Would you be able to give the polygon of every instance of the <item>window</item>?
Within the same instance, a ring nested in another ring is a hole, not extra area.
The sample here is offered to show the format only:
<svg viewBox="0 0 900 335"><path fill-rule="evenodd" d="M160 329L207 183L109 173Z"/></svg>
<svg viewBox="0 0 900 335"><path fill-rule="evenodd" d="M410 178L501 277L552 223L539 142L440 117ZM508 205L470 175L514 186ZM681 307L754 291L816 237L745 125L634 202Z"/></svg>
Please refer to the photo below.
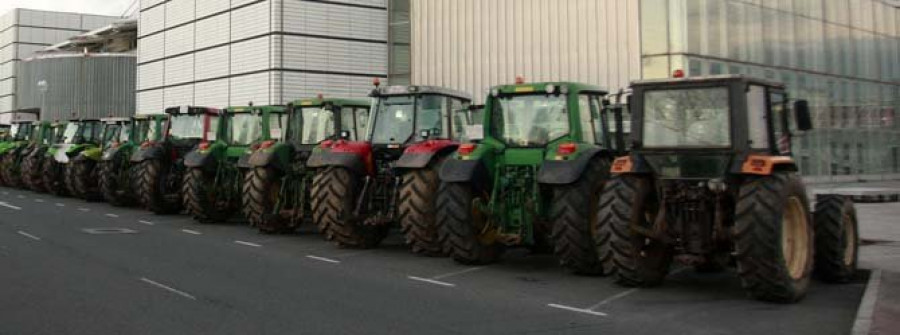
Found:
<svg viewBox="0 0 900 335"><path fill-rule="evenodd" d="M665 148L670 147L727 147L731 146L730 131L729 98L728 89L724 87L709 88L678 89L670 90L655 90L646 92L644 99L644 121L643 128L644 146L649 147Z"/></svg>
<svg viewBox="0 0 900 335"><path fill-rule="evenodd" d="M757 85L752 85L747 93L748 109L748 123L750 144L751 148L769 150L769 141L767 119L766 98L765 93L766 91L764 87Z"/></svg>
<svg viewBox="0 0 900 335"><path fill-rule="evenodd" d="M554 140L561 138L569 133L568 114L566 104L568 98L564 95L531 94L527 95L501 96L493 98L493 110L491 124L491 134L508 145L516 147L543 147Z"/></svg>
<svg viewBox="0 0 900 335"><path fill-rule="evenodd" d="M781 154L788 154L791 152L790 133L787 129L787 118L785 106L786 104L784 92L772 92L769 96L769 102L771 119L771 128L773 132L775 143L777 143L777 152Z"/></svg>
<svg viewBox="0 0 900 335"><path fill-rule="evenodd" d="M598 131L602 131L603 127L601 120L599 117L599 107L598 97L594 95L579 95L579 119L582 135L582 140L587 143L601 144L602 140L602 132L598 134Z"/></svg>

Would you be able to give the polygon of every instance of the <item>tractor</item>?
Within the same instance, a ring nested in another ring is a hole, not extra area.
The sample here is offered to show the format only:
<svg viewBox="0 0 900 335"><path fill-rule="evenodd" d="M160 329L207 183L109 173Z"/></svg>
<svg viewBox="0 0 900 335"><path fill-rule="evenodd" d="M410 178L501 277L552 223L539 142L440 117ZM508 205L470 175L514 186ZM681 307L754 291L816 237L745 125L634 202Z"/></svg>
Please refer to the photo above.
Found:
<svg viewBox="0 0 900 335"><path fill-rule="evenodd" d="M160 141L159 135L162 131L163 123L166 119L166 115L142 115L132 117L128 125L123 128L128 130L119 133L119 137L103 149L99 164L99 189L104 199L112 205L121 207L137 204L135 177L137 179L136 165L132 164L130 158L139 145L145 141Z"/></svg>
<svg viewBox="0 0 900 335"><path fill-rule="evenodd" d="M606 100L607 92L599 87L578 83L560 82L526 83L520 77L515 84L498 86L492 89L485 105L484 123L481 134L472 139L477 142L461 144L454 157L447 160L440 172L441 185L437 198L437 214L440 237L444 247L455 261L465 264L482 264L496 262L508 247L526 247L536 251L552 249L563 267L577 274L600 275L603 269L597 256L591 223L594 215L597 197L608 177L609 168L614 158L623 153L621 108L615 108Z"/></svg>
<svg viewBox="0 0 900 335"><path fill-rule="evenodd" d="M123 133L126 138L130 131L128 118L105 118L101 120L101 128L99 141L95 143L86 144L80 153L76 154L68 165L66 170L68 187L71 191L73 197L80 198L90 201L103 199L99 186L99 171L98 167L103 151L113 145Z"/></svg>
<svg viewBox="0 0 900 335"><path fill-rule="evenodd" d="M1 144L10 140L11 136L11 125L7 124L0 124L0 144Z"/></svg>
<svg viewBox="0 0 900 335"><path fill-rule="evenodd" d="M164 122L161 135L158 140L146 139L131 156L131 163L138 166L135 183L139 201L142 207L157 214L177 214L182 208L183 201L182 196L184 177L187 171L185 164L185 156L201 144L216 140L220 133L219 123L222 110L203 107L184 106L167 108L168 119Z"/></svg>
<svg viewBox="0 0 900 335"><path fill-rule="evenodd" d="M354 140L346 131L335 141L327 142L314 151L307 162L307 167L320 170L314 177L311 191L313 218L326 239L343 248L373 248L381 242L395 223L399 224L412 251L418 255L439 256L444 254L438 239L434 207L434 200L439 183L437 173L447 157L455 151L464 128L458 126L471 124L470 96L465 93L444 88L423 86L400 86L378 87L378 81L370 96L374 99L366 135L363 140Z"/></svg>
<svg viewBox="0 0 900 335"><path fill-rule="evenodd" d="M313 152L321 146L330 146L343 133L348 140L355 140L363 136L368 119L370 106L369 101L318 97L296 101L288 106L288 114L269 117L267 128L265 123L261 144L251 147L251 154L246 163L247 173L243 186L243 211L250 224L264 233L292 232L303 223L312 221L310 190L316 170L308 167L307 162Z"/></svg>
<svg viewBox="0 0 900 335"><path fill-rule="evenodd" d="M632 149L630 154L616 159L611 168L612 177L600 197L596 224L597 246L603 266L622 286L647 287L661 284L674 261L701 271L719 271L734 263L743 287L750 296L763 301L790 303L802 299L813 275L830 282L847 282L853 277L857 264L858 238L857 221L852 201L835 195L820 196L812 214L806 190L792 155L792 140L799 132L812 129L808 102L801 100L791 102L783 84L741 76L711 76L640 81L632 84Z"/></svg>
<svg viewBox="0 0 900 335"><path fill-rule="evenodd" d="M42 184L50 193L58 196L77 195L72 182L68 167L73 160L83 151L99 145L100 140L101 122L97 120L71 120L65 124L62 134L55 138L55 142L46 152L42 166Z"/></svg>
<svg viewBox="0 0 900 335"><path fill-rule="evenodd" d="M187 154L184 163L187 169L185 176L183 194L184 206L196 221L203 223L224 222L240 209L242 196L242 184L248 168L247 164L250 148L260 146L261 140L267 140L273 119L280 130L279 124L284 120L284 107L280 106L227 107L220 122L220 127L224 128L214 142L201 142L197 149Z"/></svg>
<svg viewBox="0 0 900 335"><path fill-rule="evenodd" d="M40 192L45 191L42 182L42 165L47 150L54 143L58 128L53 128L54 122L42 121L37 123L34 128L34 135L28 149L22 152L22 164L21 175L22 183L24 187L33 191Z"/></svg>
<svg viewBox="0 0 900 335"><path fill-rule="evenodd" d="M7 186L14 187L22 187L21 165L23 153L28 147L34 135L35 121L13 121L10 130L11 140L0 144L0 183Z"/></svg>

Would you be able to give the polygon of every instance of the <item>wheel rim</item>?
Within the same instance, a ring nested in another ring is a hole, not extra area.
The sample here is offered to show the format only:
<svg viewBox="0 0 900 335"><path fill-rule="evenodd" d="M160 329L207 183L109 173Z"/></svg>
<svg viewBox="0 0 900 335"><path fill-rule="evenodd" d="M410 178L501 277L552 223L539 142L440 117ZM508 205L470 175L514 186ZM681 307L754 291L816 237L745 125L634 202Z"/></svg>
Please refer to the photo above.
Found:
<svg viewBox="0 0 900 335"><path fill-rule="evenodd" d="M489 228L490 226L487 221L487 217L480 209L480 205L488 203L486 195L479 197L474 197L470 206L471 209L472 223L475 227L478 233L477 240L483 245L491 245L496 243L497 235L497 231Z"/></svg>
<svg viewBox="0 0 900 335"><path fill-rule="evenodd" d="M782 218L782 251L787 268L791 277L796 280L802 278L806 271L809 259L809 245L810 247L808 219L805 214L802 203L798 197L790 197L786 205Z"/></svg>
<svg viewBox="0 0 900 335"><path fill-rule="evenodd" d="M843 261L845 266L850 266L854 263L856 250L856 232L853 218L849 213L845 212L842 216L842 222L844 233L843 235L844 255Z"/></svg>
<svg viewBox="0 0 900 335"><path fill-rule="evenodd" d="M272 178L274 179L272 183L268 192L268 202L272 209L276 211L282 184L280 178Z"/></svg>

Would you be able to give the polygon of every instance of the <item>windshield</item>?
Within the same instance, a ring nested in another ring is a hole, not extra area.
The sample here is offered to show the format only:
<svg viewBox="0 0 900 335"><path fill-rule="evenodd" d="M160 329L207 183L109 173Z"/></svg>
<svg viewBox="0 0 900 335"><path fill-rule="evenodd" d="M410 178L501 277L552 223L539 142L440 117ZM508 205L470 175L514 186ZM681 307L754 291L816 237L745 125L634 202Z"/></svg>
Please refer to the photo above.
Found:
<svg viewBox="0 0 900 335"><path fill-rule="evenodd" d="M566 105L567 95L545 95L524 95L504 96L493 98L493 114L491 127L493 136L510 146L525 147L544 147L550 142L566 135L569 131L568 115Z"/></svg>
<svg viewBox="0 0 900 335"><path fill-rule="evenodd" d="M375 117L373 118L374 124L371 137L373 143L401 143L406 141L412 136L413 130L413 122L415 109L413 96L394 96L381 99L378 104Z"/></svg>
<svg viewBox="0 0 900 335"><path fill-rule="evenodd" d="M25 140L29 139L32 131L32 124L26 123L19 124L12 124L12 132L14 140L19 141Z"/></svg>
<svg viewBox="0 0 900 335"><path fill-rule="evenodd" d="M184 139L203 139L204 125L204 114L181 114L172 116L170 123L169 135L175 140ZM210 129L214 131L216 128L217 118L211 118L210 123ZM210 137L209 140L214 140L215 135Z"/></svg>
<svg viewBox="0 0 900 335"><path fill-rule="evenodd" d="M656 90L646 92L644 100L644 115L643 134L645 147L727 147L731 145L729 130L729 100L727 88L719 88L682 89L672 90Z"/></svg>
<svg viewBox="0 0 900 335"><path fill-rule="evenodd" d="M102 144L105 146L109 145L114 142L118 140L120 134L121 128L121 124L106 124L105 129L103 133L103 137Z"/></svg>
<svg viewBox="0 0 900 335"><path fill-rule="evenodd" d="M133 125L130 123L126 123L128 124L120 125L121 129L118 133L118 137L117 141L120 142L126 142L130 141L133 128Z"/></svg>
<svg viewBox="0 0 900 335"><path fill-rule="evenodd" d="M330 105L326 107L306 107L301 109L301 118L299 121L303 124L301 125L300 144L316 144L324 140L333 135L334 131L334 114Z"/></svg>
<svg viewBox="0 0 900 335"><path fill-rule="evenodd" d="M288 114L286 113L277 113L273 112L269 114L269 139L281 140L285 140L286 131L285 130L287 126Z"/></svg>
<svg viewBox="0 0 900 335"><path fill-rule="evenodd" d="M76 123L67 123L63 132L62 142L66 144L73 144L76 136L78 132L79 125Z"/></svg>
<svg viewBox="0 0 900 335"><path fill-rule="evenodd" d="M228 134L229 144L236 145L249 145L261 139L262 135L262 119L261 115L250 113L237 113L232 115L228 130Z"/></svg>

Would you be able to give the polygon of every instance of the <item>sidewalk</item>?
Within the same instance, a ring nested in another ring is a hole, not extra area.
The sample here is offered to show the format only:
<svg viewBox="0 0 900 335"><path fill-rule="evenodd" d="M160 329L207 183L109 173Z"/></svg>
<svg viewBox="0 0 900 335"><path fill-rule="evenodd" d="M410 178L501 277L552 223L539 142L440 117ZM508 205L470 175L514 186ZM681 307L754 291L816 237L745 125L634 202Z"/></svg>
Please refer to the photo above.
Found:
<svg viewBox="0 0 900 335"><path fill-rule="evenodd" d="M872 203L895 202L900 201L900 181L893 180L893 181L846 182L844 183L807 183L808 192L814 197L815 194L841 194L849 196L857 203Z"/></svg>

